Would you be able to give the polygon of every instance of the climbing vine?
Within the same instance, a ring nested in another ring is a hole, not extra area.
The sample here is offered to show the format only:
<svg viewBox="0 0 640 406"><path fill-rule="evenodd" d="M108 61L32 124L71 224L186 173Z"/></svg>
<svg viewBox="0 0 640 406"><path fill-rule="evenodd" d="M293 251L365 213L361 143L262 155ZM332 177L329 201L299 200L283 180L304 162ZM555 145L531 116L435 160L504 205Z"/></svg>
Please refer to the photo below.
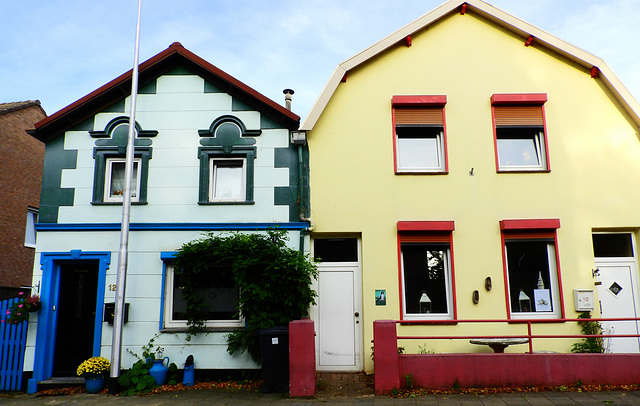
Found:
<svg viewBox="0 0 640 406"><path fill-rule="evenodd" d="M209 234L197 240L186 243L178 250L175 259L175 269L181 276L178 284L185 302L188 328L188 338L205 330L206 313L204 312L202 299L196 294L198 275L209 272L209 276L221 281L231 280L239 292L239 299L236 306L237 314L241 314L245 323L245 328L232 331L227 337L229 354L247 351L255 361L260 361L259 337L257 333L260 329L286 325L291 321L306 316L310 306L315 304L316 293L311 287L312 280L317 278L317 268L314 262L300 251L289 248L286 244L288 239L286 230L271 229L265 234L254 233L250 234L235 233L224 236Z"/></svg>

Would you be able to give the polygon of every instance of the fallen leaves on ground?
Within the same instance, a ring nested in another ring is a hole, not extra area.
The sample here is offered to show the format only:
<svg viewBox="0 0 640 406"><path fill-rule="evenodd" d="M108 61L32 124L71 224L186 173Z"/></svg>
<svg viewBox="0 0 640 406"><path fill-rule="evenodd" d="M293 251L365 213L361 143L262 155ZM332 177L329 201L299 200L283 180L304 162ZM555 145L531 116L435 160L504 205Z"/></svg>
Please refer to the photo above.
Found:
<svg viewBox="0 0 640 406"><path fill-rule="evenodd" d="M636 391L640 390L640 385L576 385L572 386L559 386L555 387L551 386L527 387L500 387L478 388L461 388L439 389L424 389L420 388L412 389L404 389L392 392L389 396L397 398L402 398L422 396L436 394L457 394L484 395L506 393L546 392L595 392L618 391Z"/></svg>

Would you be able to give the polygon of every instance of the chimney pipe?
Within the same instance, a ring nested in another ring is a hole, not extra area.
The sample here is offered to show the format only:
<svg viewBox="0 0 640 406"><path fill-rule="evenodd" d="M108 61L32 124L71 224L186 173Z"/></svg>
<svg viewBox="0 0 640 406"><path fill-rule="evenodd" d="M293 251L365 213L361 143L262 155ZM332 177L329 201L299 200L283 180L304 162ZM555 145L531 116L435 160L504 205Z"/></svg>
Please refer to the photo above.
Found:
<svg viewBox="0 0 640 406"><path fill-rule="evenodd" d="M289 110L291 110L292 95L294 94L294 90L290 89L284 89L283 92L285 95L285 107Z"/></svg>

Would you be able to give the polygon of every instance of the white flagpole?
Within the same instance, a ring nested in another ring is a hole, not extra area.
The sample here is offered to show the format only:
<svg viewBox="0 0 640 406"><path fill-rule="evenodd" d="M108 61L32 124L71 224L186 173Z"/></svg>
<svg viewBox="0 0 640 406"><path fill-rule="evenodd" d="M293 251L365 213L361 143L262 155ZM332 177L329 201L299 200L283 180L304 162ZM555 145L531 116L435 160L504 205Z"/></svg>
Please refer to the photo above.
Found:
<svg viewBox="0 0 640 406"><path fill-rule="evenodd" d="M131 201L131 189L133 170L135 127L135 118L138 87L138 75L141 7L142 0L138 0L138 6L134 60L134 64L132 72L132 79L131 102L127 148L126 149L125 176L125 187L123 195L123 202L120 245L119 252L116 285L116 290L111 358L111 366L109 387L112 394L119 392L117 381L121 368L122 334L124 317L126 278L128 259L128 247Z"/></svg>

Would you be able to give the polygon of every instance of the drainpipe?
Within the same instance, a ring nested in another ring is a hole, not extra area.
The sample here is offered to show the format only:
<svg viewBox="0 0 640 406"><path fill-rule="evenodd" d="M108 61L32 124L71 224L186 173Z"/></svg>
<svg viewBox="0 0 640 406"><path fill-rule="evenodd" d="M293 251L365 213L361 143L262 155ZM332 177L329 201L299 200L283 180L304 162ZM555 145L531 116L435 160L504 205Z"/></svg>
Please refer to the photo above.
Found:
<svg viewBox="0 0 640 406"><path fill-rule="evenodd" d="M306 143L306 132L296 131L292 131L291 136L291 143L297 146L298 158L298 204L300 208L299 219L304 222L309 222L309 227L300 231L300 252L304 252L304 234L313 231L315 224L312 218L306 216L304 177L304 171L303 148ZM285 107L289 110L291 110L292 95L295 93L292 89L286 89L282 91L285 95Z"/></svg>

